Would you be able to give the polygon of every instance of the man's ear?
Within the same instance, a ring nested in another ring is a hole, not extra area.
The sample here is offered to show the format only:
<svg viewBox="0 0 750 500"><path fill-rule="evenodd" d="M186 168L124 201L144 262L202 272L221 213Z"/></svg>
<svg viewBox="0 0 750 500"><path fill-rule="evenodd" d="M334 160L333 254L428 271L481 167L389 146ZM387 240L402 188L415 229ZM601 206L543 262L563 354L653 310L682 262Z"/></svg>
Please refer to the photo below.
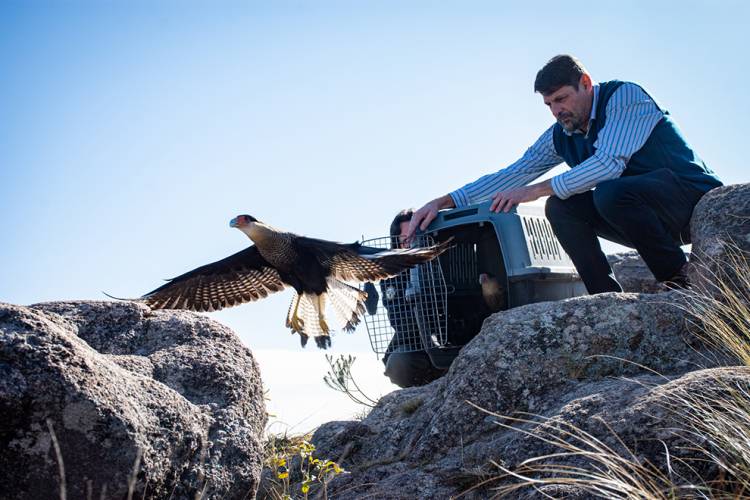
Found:
<svg viewBox="0 0 750 500"><path fill-rule="evenodd" d="M592 81L590 76L586 73L585 73L583 74L582 74L579 80L579 88L583 87L587 91L591 90L592 86Z"/></svg>

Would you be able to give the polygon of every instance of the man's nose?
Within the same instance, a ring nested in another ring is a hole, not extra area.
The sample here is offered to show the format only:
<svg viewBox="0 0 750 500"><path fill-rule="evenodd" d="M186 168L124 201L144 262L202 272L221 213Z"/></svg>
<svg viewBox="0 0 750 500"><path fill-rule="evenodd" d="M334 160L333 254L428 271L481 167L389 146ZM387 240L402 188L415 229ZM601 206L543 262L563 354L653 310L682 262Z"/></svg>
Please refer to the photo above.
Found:
<svg viewBox="0 0 750 500"><path fill-rule="evenodd" d="M553 104L550 107L550 109L554 117L557 118L561 110L561 108L559 105Z"/></svg>

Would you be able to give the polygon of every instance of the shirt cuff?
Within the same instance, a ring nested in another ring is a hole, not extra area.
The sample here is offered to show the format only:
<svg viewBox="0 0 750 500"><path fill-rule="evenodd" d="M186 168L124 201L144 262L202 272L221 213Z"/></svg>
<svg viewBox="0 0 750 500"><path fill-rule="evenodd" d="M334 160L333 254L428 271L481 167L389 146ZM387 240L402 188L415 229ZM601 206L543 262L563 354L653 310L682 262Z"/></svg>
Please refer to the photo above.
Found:
<svg viewBox="0 0 750 500"><path fill-rule="evenodd" d="M556 196L561 199L566 199L573 194L567 187L563 179L563 174L559 174L561 175L556 176L551 179L551 186Z"/></svg>
<svg viewBox="0 0 750 500"><path fill-rule="evenodd" d="M468 205L468 198L466 194L462 188L449 193L449 195L453 201L456 208L462 207Z"/></svg>

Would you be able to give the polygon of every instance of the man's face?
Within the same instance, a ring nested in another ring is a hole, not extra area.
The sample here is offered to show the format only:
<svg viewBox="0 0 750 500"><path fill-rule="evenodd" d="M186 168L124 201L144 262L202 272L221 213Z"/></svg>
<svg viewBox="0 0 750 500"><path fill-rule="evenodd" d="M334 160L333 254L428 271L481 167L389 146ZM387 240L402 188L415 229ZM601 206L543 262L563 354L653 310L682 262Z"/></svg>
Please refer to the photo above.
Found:
<svg viewBox="0 0 750 500"><path fill-rule="evenodd" d="M587 131L589 116L590 116L593 96L591 90L590 79L587 86L583 79L588 75L584 75L576 90L574 86L567 85L560 88L551 94L543 95L543 101L549 107L551 112L558 122L566 131L571 132L579 130Z"/></svg>
<svg viewBox="0 0 750 500"><path fill-rule="evenodd" d="M399 248L409 248L406 242L406 238L408 233L409 221L400 222Z"/></svg>

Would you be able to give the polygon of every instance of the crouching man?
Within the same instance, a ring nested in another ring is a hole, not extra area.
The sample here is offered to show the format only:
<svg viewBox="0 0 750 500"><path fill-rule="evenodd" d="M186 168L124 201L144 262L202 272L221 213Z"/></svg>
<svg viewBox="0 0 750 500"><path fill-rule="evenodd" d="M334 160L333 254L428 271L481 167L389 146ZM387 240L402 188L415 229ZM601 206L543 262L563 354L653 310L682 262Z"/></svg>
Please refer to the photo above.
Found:
<svg viewBox="0 0 750 500"><path fill-rule="evenodd" d="M690 242L689 225L694 206L706 192L723 184L687 143L667 110L662 107L638 84L616 80L595 83L578 59L568 55L559 55L550 60L537 74L533 90L540 93L556 120L518 161L495 173L489 174L446 195L432 200L415 212L407 231L407 238L412 240L418 227L424 231L440 209L458 207L492 199L490 210L507 212L517 204L548 196L546 214L560 243L570 257L590 294L622 290L599 244L599 237L636 249L658 281L671 288L688 287L685 255L679 246ZM529 184L562 161L571 169L544 182Z"/></svg>

